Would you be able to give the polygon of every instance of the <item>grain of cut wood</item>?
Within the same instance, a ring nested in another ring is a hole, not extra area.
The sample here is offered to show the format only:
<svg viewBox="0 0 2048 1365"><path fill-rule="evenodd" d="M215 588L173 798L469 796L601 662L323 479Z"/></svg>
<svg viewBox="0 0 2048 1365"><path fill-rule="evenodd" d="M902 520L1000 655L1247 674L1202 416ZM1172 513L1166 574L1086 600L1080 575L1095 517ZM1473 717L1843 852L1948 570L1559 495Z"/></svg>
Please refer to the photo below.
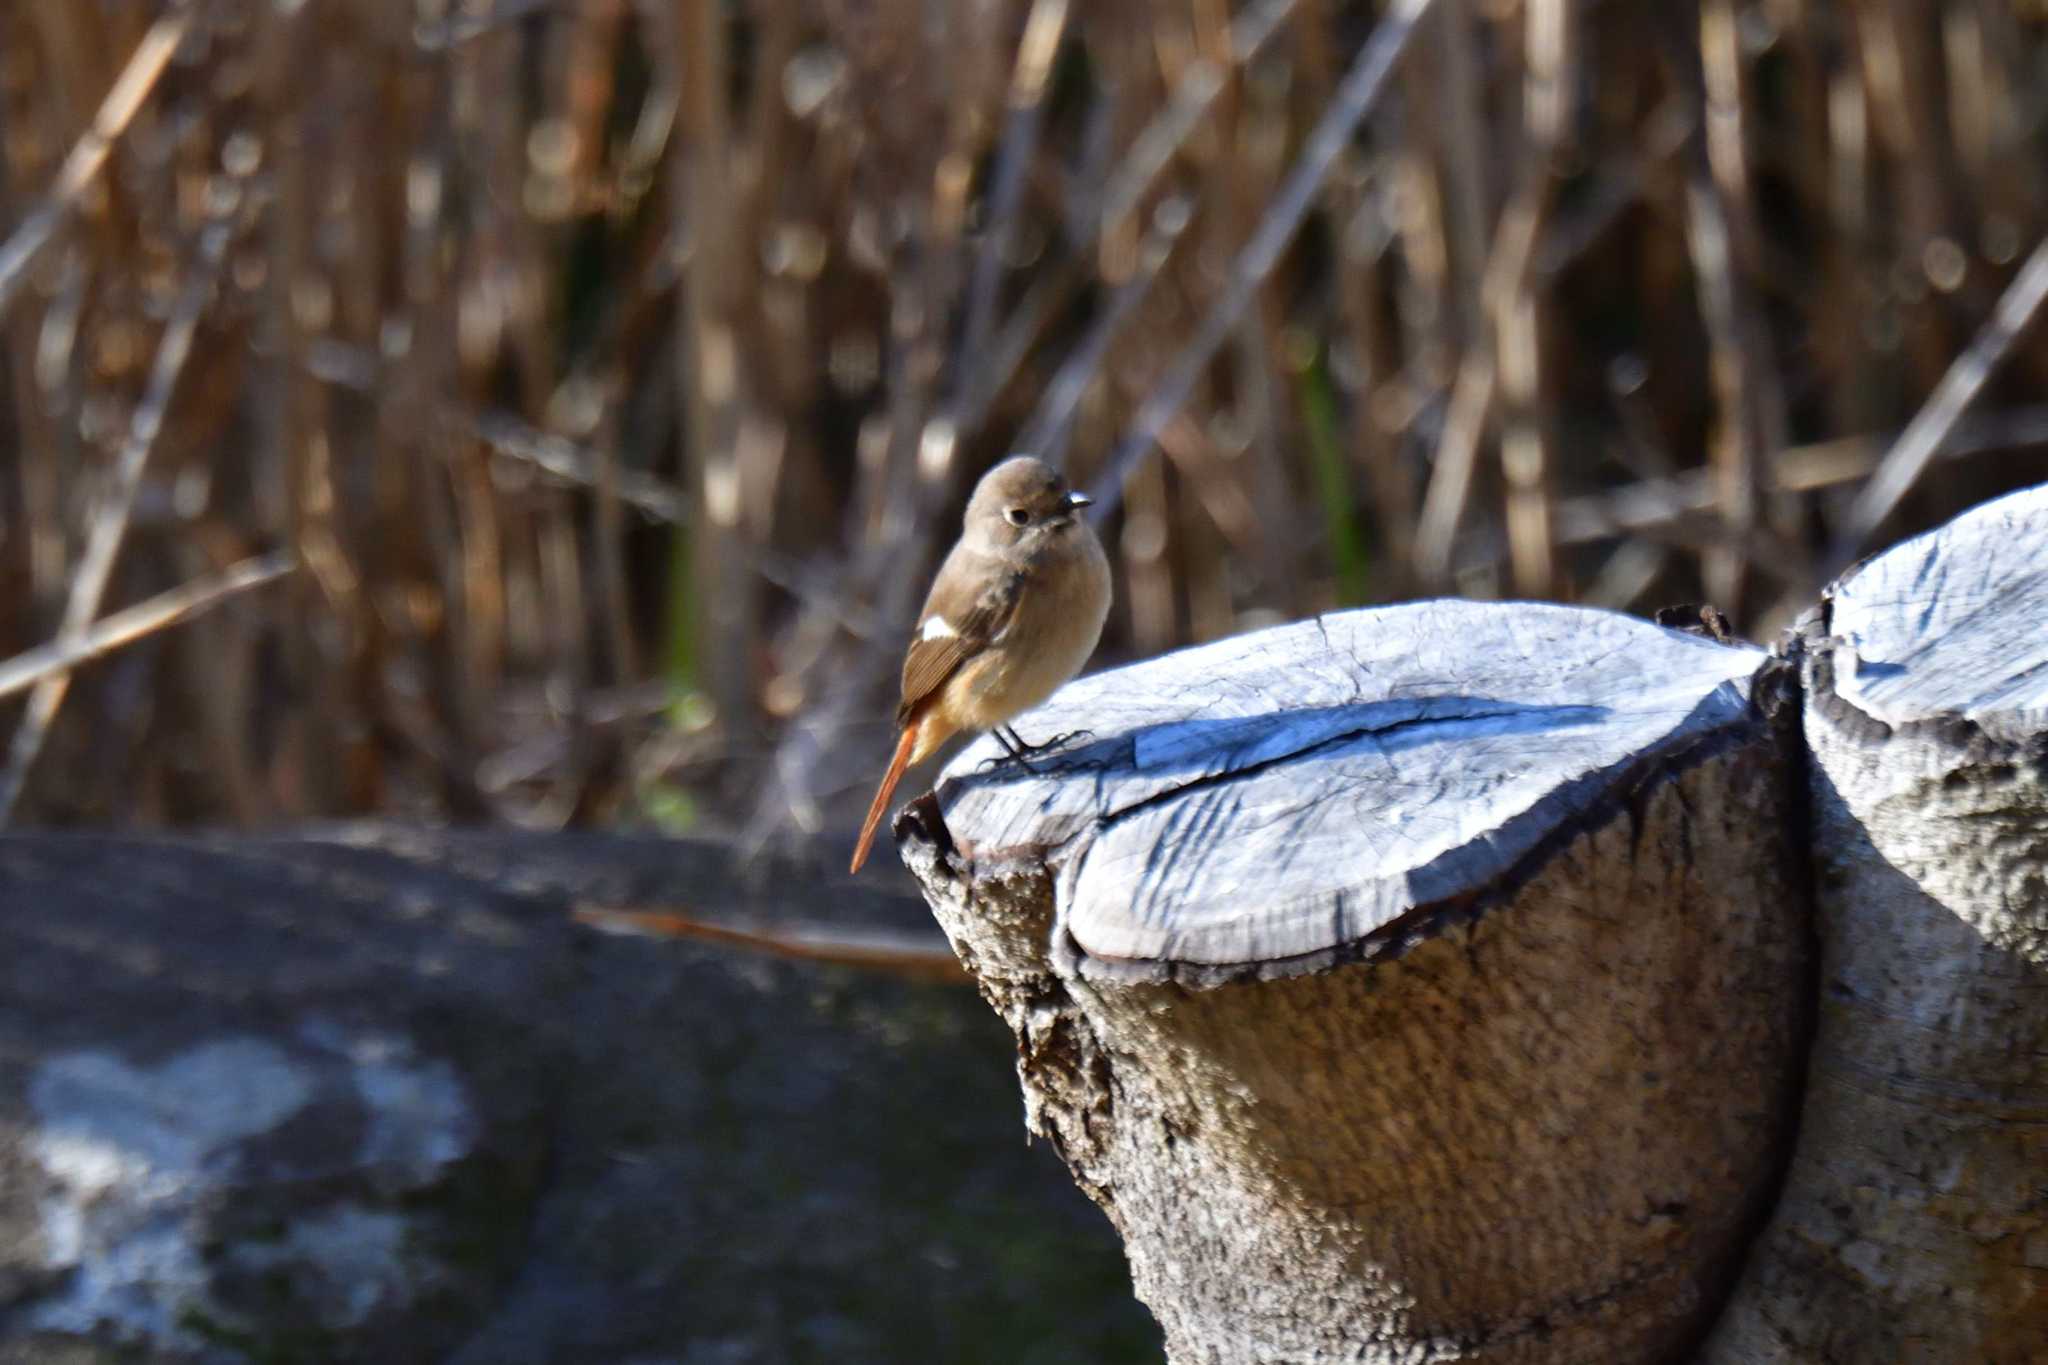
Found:
<svg viewBox="0 0 2048 1365"><path fill-rule="evenodd" d="M1799 1145L1783 1198L1704 1360L1711 1365L1912 1360L1959 1365L2048 1360L2048 487L2001 498L1867 563L1834 586L1802 627L1822 950L1819 1019Z"/></svg>
<svg viewBox="0 0 2048 1365"><path fill-rule="evenodd" d="M2037 488L1987 503L1939 531L1915 538L1869 562L1834 588L1827 599L1831 623L1823 628L1840 642L1826 650L1834 696L1870 719L1895 727L1960 719L1992 739L2025 743L2048 732L2048 490Z"/></svg>
<svg viewBox="0 0 2048 1365"><path fill-rule="evenodd" d="M1093 730L1039 776L1014 768L979 772L1000 750L984 739L951 764L938 790L948 825L977 858L1041 857L1061 875L1061 927L1092 968L1201 976L1204 969L1242 968L1266 975L1380 949L1419 927L1410 915L1492 887L1541 843L1663 762L1740 734L1750 719L1750 679L1766 657L1612 614L1545 605L1445 601L1332 615L1081 679L1021 723L1026 739Z"/></svg>
<svg viewBox="0 0 2048 1365"><path fill-rule="evenodd" d="M1029 1126L1053 1143L1124 1235L1137 1291L1162 1321L1173 1362L1666 1359L1704 1332L1783 1160L1802 1030L1806 906L1786 668L1756 649L1728 647L1612 614L1550 606L1444 602L1330 615L1083 679L1017 723L1027 739L1092 730L1036 774L982 766L993 745L971 747L897 825L905 856L960 956L1017 1036Z"/></svg>

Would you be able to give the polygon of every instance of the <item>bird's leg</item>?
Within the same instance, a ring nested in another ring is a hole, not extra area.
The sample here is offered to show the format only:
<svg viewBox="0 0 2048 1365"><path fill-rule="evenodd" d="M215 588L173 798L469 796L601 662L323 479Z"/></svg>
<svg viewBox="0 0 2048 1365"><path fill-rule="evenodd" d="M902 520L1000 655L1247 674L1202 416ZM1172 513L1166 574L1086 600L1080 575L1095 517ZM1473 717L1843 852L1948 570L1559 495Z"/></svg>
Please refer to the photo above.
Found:
<svg viewBox="0 0 2048 1365"><path fill-rule="evenodd" d="M1056 735L1044 742L1035 745L1025 742L1013 727L1000 727L997 733L1010 751L1011 756L1020 762L1024 762L1031 757L1064 749L1077 740L1093 738L1093 731L1077 730ZM1007 730L1007 737L1003 737L1003 730Z"/></svg>
<svg viewBox="0 0 2048 1365"><path fill-rule="evenodd" d="M1079 730L1057 735L1045 742L1033 745L1025 741L1011 725L1000 725L989 731L1005 751L1003 755L992 757L983 761L978 770L987 772L1011 762L1034 774L1040 773L1042 769L1032 761L1035 757L1061 750L1078 739L1093 738L1093 731Z"/></svg>
<svg viewBox="0 0 2048 1365"><path fill-rule="evenodd" d="M1004 726L999 726L989 731L1004 750L1004 754L990 757L979 764L978 771L991 771L1011 762L1017 763L1030 772L1037 772L1026 756L1027 748L1015 736L1015 732Z"/></svg>
<svg viewBox="0 0 2048 1365"><path fill-rule="evenodd" d="M1013 729L1007 726L998 726L989 731L1006 752L1001 756L995 756L983 762L980 770L987 771L1012 762L1035 774L1040 770L1031 763L1029 756L1034 751L1018 737Z"/></svg>

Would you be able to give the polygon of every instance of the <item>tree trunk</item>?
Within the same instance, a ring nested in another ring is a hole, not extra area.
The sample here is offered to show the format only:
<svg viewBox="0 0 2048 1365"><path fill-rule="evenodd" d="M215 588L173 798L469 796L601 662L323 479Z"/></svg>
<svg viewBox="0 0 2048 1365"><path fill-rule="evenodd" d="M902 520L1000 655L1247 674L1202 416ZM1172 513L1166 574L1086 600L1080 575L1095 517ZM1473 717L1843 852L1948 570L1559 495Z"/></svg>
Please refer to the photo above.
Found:
<svg viewBox="0 0 2048 1365"><path fill-rule="evenodd" d="M1717 1363L1894 1361L2041 1362L2048 1356L2048 823L2048 489L1995 502L1879 558L1837 585L1803 626L1806 736L1811 752L1815 847L1824 946L1819 1017L1798 1148L1786 1190L1705 1359Z"/></svg>
<svg viewBox="0 0 2048 1365"><path fill-rule="evenodd" d="M1781 1168L1803 1042L1807 929L1788 669L1765 656L1599 612L1448 602L1327 617L1084 680L1032 720L1036 730L1096 730L1043 775L977 769L987 751L971 748L910 825L906 852L949 936L1019 1040L1030 1126L1051 1140L1124 1235L1137 1291L1161 1320L1175 1362L1659 1359L1698 1339Z"/></svg>
<svg viewBox="0 0 2048 1365"><path fill-rule="evenodd" d="M1027 1119L1113 1219L1175 1362L1644 1361L1753 1361L2048 1360L2048 916L2048 489L2011 497L1871 563L1840 585L1783 658L1570 607L1444 602L1326 616L1083 679L1024 722L1028 737L1092 730L1034 773L991 763L993 744L973 745L896 825L904 854L963 961L1017 1037ZM1807 951L1818 901L1822 971Z"/></svg>

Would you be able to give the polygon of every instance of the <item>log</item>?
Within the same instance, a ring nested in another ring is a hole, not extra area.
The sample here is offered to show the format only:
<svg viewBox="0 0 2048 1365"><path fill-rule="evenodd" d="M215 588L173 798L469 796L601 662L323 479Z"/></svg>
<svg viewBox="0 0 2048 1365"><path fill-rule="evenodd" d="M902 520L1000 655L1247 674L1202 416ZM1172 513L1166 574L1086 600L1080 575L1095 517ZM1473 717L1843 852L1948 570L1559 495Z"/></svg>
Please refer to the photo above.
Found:
<svg viewBox="0 0 2048 1365"><path fill-rule="evenodd" d="M1810 925L1793 677L1784 661L1617 615L1553 606L1448 601L1327 615L1081 679L1021 723L1027 739L1087 730L1031 773L974 744L896 822L900 848L955 949L1016 1036L1029 1127L1052 1144L1123 1235L1137 1292L1161 1321L1173 1362L1662 1360L1694 1346L1710 1324L1783 1169L1805 1040Z"/></svg>
<svg viewBox="0 0 2048 1365"><path fill-rule="evenodd" d="M2037 488L1984 505L1940 530L1898 546L1839 581L1800 627L1823 950L1818 1028L1797 1151L1784 1195L1705 1358L1708 1362L2048 1361L2048 777L2048 489Z"/></svg>

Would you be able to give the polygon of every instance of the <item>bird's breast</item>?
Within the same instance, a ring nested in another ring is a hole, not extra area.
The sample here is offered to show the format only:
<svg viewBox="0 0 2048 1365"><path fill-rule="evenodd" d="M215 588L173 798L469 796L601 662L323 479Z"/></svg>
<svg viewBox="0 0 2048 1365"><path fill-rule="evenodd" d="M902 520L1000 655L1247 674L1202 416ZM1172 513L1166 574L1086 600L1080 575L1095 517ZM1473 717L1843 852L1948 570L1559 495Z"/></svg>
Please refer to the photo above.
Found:
<svg viewBox="0 0 2048 1365"><path fill-rule="evenodd" d="M991 729L1043 701L1079 672L1097 645L1107 614L1110 593L1108 563L1094 535L1084 529L1073 544L1034 562L1016 610L1004 632L960 672L954 708L964 728Z"/></svg>

